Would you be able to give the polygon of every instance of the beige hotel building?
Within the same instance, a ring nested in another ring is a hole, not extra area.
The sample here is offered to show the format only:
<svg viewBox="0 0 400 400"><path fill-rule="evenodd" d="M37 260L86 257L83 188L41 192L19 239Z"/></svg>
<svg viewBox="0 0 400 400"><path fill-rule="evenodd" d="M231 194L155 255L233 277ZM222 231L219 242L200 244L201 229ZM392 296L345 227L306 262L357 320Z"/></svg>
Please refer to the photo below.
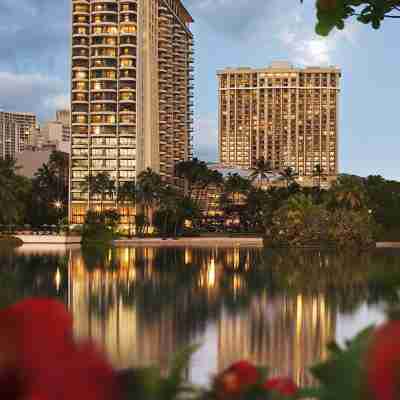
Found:
<svg viewBox="0 0 400 400"><path fill-rule="evenodd" d="M165 180L173 183L175 162L192 158L192 142L193 36L190 30L192 18L180 0L72 0L72 26L71 147L70 223L82 223L89 204L96 206L97 197L89 199L88 194L81 191L81 183L86 176L106 172L120 185L125 181L134 180L141 171L150 168L159 173ZM115 200L110 197L106 206L115 207Z"/></svg>
<svg viewBox="0 0 400 400"><path fill-rule="evenodd" d="M327 182L334 181L338 173L338 109L341 71L335 67L323 68L319 67L297 68L286 62L275 62L270 67L261 69L243 68L228 68L218 72L219 90L219 146L220 162L226 167L252 168L258 159L263 158L270 161L273 168L279 171L291 166L299 175L299 183L313 183L313 172L317 164L321 166Z"/></svg>

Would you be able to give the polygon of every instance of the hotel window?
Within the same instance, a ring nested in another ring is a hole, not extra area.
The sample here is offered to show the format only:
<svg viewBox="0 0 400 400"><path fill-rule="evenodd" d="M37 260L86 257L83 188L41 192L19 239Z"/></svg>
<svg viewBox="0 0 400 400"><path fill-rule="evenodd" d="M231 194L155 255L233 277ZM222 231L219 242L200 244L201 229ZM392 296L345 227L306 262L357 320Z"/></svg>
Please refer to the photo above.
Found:
<svg viewBox="0 0 400 400"><path fill-rule="evenodd" d="M104 160L98 160L94 159L96 160L92 160L92 167L97 168L102 168L104 165Z"/></svg>
<svg viewBox="0 0 400 400"><path fill-rule="evenodd" d="M117 166L117 160L106 160L106 168L116 168Z"/></svg>
<svg viewBox="0 0 400 400"><path fill-rule="evenodd" d="M121 33L129 33L127 34L132 33L136 33L136 26L134 25L126 25L121 28Z"/></svg>
<svg viewBox="0 0 400 400"><path fill-rule="evenodd" d="M104 154L104 150L102 149L93 149L92 152L92 156L103 156Z"/></svg>
<svg viewBox="0 0 400 400"><path fill-rule="evenodd" d="M135 160L120 160L119 165L120 163L120 167L127 168L127 167L131 167L135 166Z"/></svg>
<svg viewBox="0 0 400 400"><path fill-rule="evenodd" d="M109 157L116 157L117 155L117 150L115 149L107 149L106 152L106 156Z"/></svg>

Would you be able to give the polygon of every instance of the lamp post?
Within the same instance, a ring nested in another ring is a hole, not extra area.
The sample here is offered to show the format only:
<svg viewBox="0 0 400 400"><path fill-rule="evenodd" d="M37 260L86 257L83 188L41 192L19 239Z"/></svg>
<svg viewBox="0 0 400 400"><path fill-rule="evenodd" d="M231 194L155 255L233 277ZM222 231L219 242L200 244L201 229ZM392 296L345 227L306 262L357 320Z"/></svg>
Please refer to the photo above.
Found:
<svg viewBox="0 0 400 400"><path fill-rule="evenodd" d="M58 231L60 231L61 221L61 219L60 214L63 207L63 205L62 201L58 200L56 200L53 205L57 211L57 215Z"/></svg>

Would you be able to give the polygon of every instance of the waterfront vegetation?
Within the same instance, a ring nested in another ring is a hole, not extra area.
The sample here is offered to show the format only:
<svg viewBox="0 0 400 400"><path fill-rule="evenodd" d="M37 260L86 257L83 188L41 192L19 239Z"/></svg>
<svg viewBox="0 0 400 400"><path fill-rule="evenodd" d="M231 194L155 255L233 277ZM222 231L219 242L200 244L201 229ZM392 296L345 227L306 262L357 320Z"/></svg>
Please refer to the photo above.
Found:
<svg viewBox="0 0 400 400"><path fill-rule="evenodd" d="M97 241L108 241L112 238L149 235L165 237L236 234L245 234L263 236L269 244L280 246L330 245L366 247L378 240L400 240L400 183L375 176L364 178L348 175L340 175L337 182L328 189L324 187L325 173L318 165L314 174L315 187L301 187L297 182L297 176L291 168L276 172L267 161L260 159L247 178L236 173L223 176L217 171L209 169L206 163L194 159L176 164L174 184L164 182L160 175L149 169L142 172L136 181L127 181L119 187L107 173L87 177L82 183L82 190L90 193L100 207L91 207L80 231L87 238ZM68 183L66 172L68 163L62 153L54 152L47 164L43 165L31 180L18 175L18 168L12 160L0 161L0 223L5 231L12 231L15 225L29 230L43 225L60 229L66 224ZM125 217L129 221L121 231L121 218L117 210L126 209ZM118 207L110 207L110 201Z"/></svg>
<svg viewBox="0 0 400 400"><path fill-rule="evenodd" d="M43 165L36 173L32 179L24 177L18 174L19 169L14 160L0 160L0 224L4 230L11 230L16 226L31 228L39 227L45 225L52 225L59 226L66 223L68 191L68 155L61 152L52 152L48 163Z"/></svg>
<svg viewBox="0 0 400 400"><path fill-rule="evenodd" d="M120 204L126 204L129 209L136 207L138 211L135 223L137 236L148 234L150 225L155 229L153 234L164 237L193 236L208 234L248 234L263 236L269 245L282 246L335 246L370 247L377 240L397 240L400 210L400 183L386 180L379 176L371 176L366 179L343 174L329 189L324 189L325 174L321 167L317 166L314 173L315 187L301 187L296 180L297 176L291 168L276 172L264 159L259 160L248 178L235 173L224 177L218 171L210 170L204 162L196 159L179 163L176 167L176 177L181 179L181 186L173 186L164 182L159 175L148 169L139 175L137 182L127 182L112 195ZM93 187L103 187L96 192L102 193L115 186L110 177L87 177L87 182L94 179ZM215 193L216 204L211 210L209 192ZM114 223L114 235L123 234ZM125 234L131 235L134 229L131 225Z"/></svg>

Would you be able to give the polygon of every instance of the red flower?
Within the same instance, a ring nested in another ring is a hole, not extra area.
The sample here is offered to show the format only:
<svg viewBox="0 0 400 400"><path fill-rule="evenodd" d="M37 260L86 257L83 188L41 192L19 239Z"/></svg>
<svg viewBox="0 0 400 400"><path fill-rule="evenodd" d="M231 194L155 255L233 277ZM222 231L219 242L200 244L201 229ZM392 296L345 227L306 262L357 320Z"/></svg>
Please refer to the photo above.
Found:
<svg viewBox="0 0 400 400"><path fill-rule="evenodd" d="M228 369L221 373L220 377L217 380L217 385L222 392L226 394L238 394L242 392L247 387L255 384L259 381L260 377L259 373L255 366L248 362L242 360L231 365Z"/></svg>
<svg viewBox="0 0 400 400"><path fill-rule="evenodd" d="M228 370L228 372L234 373L238 378L241 385L252 385L257 383L260 378L259 372L255 366L250 363L246 361L242 360L231 365L231 366Z"/></svg>
<svg viewBox="0 0 400 400"><path fill-rule="evenodd" d="M392 321L387 323L377 330L373 336L372 343L367 356L367 376L370 389L375 398L381 400L392 400L400 398L400 377L399 373L400 365L400 321Z"/></svg>
<svg viewBox="0 0 400 400"><path fill-rule="evenodd" d="M266 381L263 385L265 389L275 391L279 393L284 396L294 396L298 393L298 388L296 384L289 378L279 377L275 378L272 378Z"/></svg>
<svg viewBox="0 0 400 400"><path fill-rule="evenodd" d="M98 351L90 344L78 345L73 341L72 318L63 305L53 300L41 299L29 299L21 302L0 312L0 353L4 359L0 364L0 400L92 400L118 400L119 396L116 375L110 365Z"/></svg>

